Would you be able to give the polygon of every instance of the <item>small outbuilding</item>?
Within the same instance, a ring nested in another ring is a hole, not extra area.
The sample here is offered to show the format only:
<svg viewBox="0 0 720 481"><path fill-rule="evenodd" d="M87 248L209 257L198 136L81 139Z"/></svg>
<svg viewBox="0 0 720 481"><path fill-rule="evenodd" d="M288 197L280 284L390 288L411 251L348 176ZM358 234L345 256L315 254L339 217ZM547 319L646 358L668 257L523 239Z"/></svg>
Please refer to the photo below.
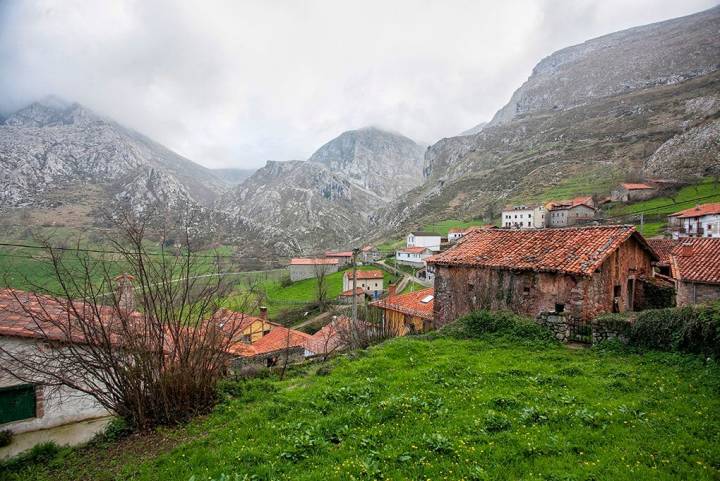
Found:
<svg viewBox="0 0 720 481"><path fill-rule="evenodd" d="M336 258L294 258L290 260L289 269L290 279L294 282L305 279L314 278L323 275L327 275L338 271L340 261Z"/></svg>
<svg viewBox="0 0 720 481"><path fill-rule="evenodd" d="M676 304L680 306L710 302L720 299L720 238L693 238L691 239L683 239L682 243L673 249L670 254L670 261L672 276L675 280L677 293Z"/></svg>

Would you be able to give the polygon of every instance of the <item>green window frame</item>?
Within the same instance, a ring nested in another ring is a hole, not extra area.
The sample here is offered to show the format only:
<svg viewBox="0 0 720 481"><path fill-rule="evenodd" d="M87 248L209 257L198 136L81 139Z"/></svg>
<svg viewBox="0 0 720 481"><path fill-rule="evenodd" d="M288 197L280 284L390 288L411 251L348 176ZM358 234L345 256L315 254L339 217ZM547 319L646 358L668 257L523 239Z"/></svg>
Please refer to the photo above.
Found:
<svg viewBox="0 0 720 481"><path fill-rule="evenodd" d="M30 384L23 384L0 388L0 424L29 419L36 417L36 408L37 402L35 385Z"/></svg>

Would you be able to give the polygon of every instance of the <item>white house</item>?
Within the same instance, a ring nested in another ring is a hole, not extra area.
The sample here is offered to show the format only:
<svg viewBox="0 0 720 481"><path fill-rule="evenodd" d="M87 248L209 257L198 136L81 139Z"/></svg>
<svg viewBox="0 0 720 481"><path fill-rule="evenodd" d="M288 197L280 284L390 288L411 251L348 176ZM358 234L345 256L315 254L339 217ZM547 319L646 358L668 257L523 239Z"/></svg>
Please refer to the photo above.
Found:
<svg viewBox="0 0 720 481"><path fill-rule="evenodd" d="M91 396L80 391L65 387L53 387L43 384L40 375L25 371L21 365L15 363L13 359L31 358L35 356L47 357L47 349L68 349L61 344L64 335L60 330L46 329L43 334L9 289L1 289L0 294L0 362L6 370L0 370L0 430L9 430L15 433L20 433L46 429L85 420L109 416L108 411L104 408ZM46 305L41 308L36 296L16 290L18 296L26 307L32 309L53 309ZM48 340L56 339L60 342L56 345L48 344ZM27 382L35 378L38 382Z"/></svg>
<svg viewBox="0 0 720 481"><path fill-rule="evenodd" d="M438 252L440 251L442 239L440 234L425 232L413 232L407 235L406 244L407 248L422 247L427 248L434 252Z"/></svg>
<svg viewBox="0 0 720 481"><path fill-rule="evenodd" d="M720 238L720 203L711 203L701 205L672 214L668 217L669 223L672 233L674 239L689 237L697 237Z"/></svg>
<svg viewBox="0 0 720 481"><path fill-rule="evenodd" d="M356 273L355 280L356 288L362 288L365 293L376 299L380 297L383 291L384 286L383 284L384 278L383 271L379 270L358 270ZM352 271L347 271L343 276L343 291L352 294L353 284L353 278Z"/></svg>
<svg viewBox="0 0 720 481"><path fill-rule="evenodd" d="M452 243L454 243L465 235L466 229L460 228L450 228L448 232L448 241Z"/></svg>
<svg viewBox="0 0 720 481"><path fill-rule="evenodd" d="M544 206L535 206L517 205L506 208L502 212L502 227L507 228L517 228L521 229L542 228L547 225L546 210Z"/></svg>
<svg viewBox="0 0 720 481"><path fill-rule="evenodd" d="M425 259L433 255L433 251L426 247L416 246L414 247L409 247L396 251L396 262L399 264L408 265L414 267L421 268L425 267Z"/></svg>

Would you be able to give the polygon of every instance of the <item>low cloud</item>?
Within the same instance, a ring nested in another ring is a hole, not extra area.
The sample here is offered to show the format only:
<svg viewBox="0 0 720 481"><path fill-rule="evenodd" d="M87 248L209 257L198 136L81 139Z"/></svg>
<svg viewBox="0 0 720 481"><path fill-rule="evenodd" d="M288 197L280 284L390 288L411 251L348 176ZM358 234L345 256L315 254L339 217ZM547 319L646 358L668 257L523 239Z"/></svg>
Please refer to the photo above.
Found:
<svg viewBox="0 0 720 481"><path fill-rule="evenodd" d="M715 0L604 0L429 1L271 1L186 1L170 0L101 2L64 0L12 1L0 5L0 111L7 112L50 93L79 102L149 136L201 164L212 167L259 167L267 160L302 159L342 131L375 124L428 143L455 134L491 117L529 75L535 63L553 51L612 31L696 12L714 6Z"/></svg>

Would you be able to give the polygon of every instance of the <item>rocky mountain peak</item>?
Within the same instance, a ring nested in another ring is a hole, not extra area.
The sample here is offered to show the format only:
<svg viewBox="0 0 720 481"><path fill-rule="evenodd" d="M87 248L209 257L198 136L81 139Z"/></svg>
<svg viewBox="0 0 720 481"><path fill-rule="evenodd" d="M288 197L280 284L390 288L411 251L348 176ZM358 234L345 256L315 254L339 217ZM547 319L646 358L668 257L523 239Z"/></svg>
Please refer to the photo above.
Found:
<svg viewBox="0 0 720 481"><path fill-rule="evenodd" d="M541 60L534 68L530 77L513 95L509 103L496 113L489 125L494 126L509 122L518 117L536 112L564 110L585 104L591 100L657 86L670 85L701 76L720 69L720 6L696 14L629 29L592 39L580 44L562 49Z"/></svg>
<svg viewBox="0 0 720 481"><path fill-rule="evenodd" d="M396 197L422 183L422 163L425 147L402 135L371 126L345 132L318 149L308 160L325 165L333 172L341 174L354 184L388 200Z"/></svg>

